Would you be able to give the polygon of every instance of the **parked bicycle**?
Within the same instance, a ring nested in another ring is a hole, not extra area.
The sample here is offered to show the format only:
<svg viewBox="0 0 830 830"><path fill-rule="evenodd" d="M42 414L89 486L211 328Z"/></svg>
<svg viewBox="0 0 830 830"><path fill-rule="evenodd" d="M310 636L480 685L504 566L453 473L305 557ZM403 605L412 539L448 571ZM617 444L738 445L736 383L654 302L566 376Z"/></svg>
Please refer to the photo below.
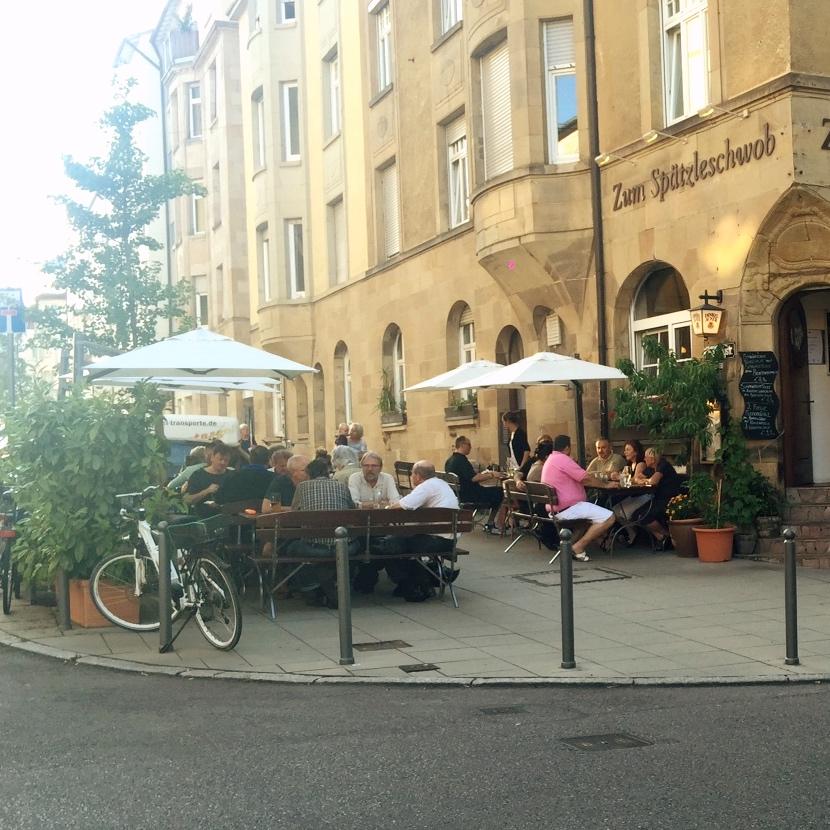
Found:
<svg viewBox="0 0 830 830"><path fill-rule="evenodd" d="M230 650L236 645L241 635L242 621L240 602L226 564L215 552L225 538L228 519L220 516L199 520L184 516L171 523L167 530L168 546L171 552L172 619L180 623L173 640L193 617L207 641L217 649ZM156 630L160 627L159 576L159 551L155 535L147 519L143 502L156 488L148 488L140 493L128 493L115 496L122 504L120 514L123 520L133 524L127 538L131 540L131 548L111 554L96 565L89 579L93 602L103 616L114 624L130 631L143 632Z"/></svg>
<svg viewBox="0 0 830 830"><path fill-rule="evenodd" d="M13 489L3 489L0 493L0 591L2 591L2 608L5 615L10 615L12 597L20 600L20 578L12 556L13 543L16 538L15 524L18 517L18 512L13 500Z"/></svg>

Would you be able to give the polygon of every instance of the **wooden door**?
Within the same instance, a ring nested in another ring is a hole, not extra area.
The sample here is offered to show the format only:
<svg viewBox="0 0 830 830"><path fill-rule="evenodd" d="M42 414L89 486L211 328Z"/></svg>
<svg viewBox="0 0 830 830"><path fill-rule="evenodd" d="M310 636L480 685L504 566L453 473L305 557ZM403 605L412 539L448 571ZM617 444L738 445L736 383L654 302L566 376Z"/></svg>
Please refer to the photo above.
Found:
<svg viewBox="0 0 830 830"><path fill-rule="evenodd" d="M808 361L807 356L807 330L805 313L798 294L785 302L779 315L778 338L780 361L781 401L784 436L784 462L785 482L787 486L809 485L813 483L811 422L811 404Z"/></svg>

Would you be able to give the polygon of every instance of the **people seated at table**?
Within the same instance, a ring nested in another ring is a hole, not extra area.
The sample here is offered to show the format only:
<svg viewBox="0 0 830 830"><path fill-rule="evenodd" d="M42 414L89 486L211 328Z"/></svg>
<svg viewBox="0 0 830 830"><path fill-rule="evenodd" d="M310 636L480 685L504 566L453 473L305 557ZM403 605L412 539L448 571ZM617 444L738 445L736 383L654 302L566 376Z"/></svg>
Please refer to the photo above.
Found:
<svg viewBox="0 0 830 830"><path fill-rule="evenodd" d="M348 488L353 502L358 506L385 506L400 499L400 495L397 489L394 477L382 471L383 461L379 454L372 452L366 452L360 462L360 470L352 474L348 480Z"/></svg>
<svg viewBox="0 0 830 830"><path fill-rule="evenodd" d="M172 491L178 491L196 470L204 469L209 462L209 457L212 452L212 445L209 447L200 445L193 448L188 455L181 471L167 483L167 488Z"/></svg>
<svg viewBox="0 0 830 830"><path fill-rule="evenodd" d="M330 454L328 452L324 447L318 447L315 452L315 459L322 459L328 466L329 474L330 478L333 472L333 467Z"/></svg>
<svg viewBox="0 0 830 830"><path fill-rule="evenodd" d="M519 413L512 411L503 413L502 422L509 435L508 444L508 456L507 461L508 471L520 469L530 456L530 448L526 432L521 426Z"/></svg>
<svg viewBox="0 0 830 830"><path fill-rule="evenodd" d="M640 441L633 439L625 443L623 451L625 465L622 469L627 471L632 485L642 485L646 484L645 471L645 452ZM614 504L612 508L620 525L628 525L637 518L638 514L652 499L653 494L629 495ZM629 526L625 536L627 542L631 546L636 539L636 528ZM618 481L622 471L608 474L612 478L616 477Z"/></svg>
<svg viewBox="0 0 830 830"><path fill-rule="evenodd" d="M293 506L296 487L304 481L308 480L307 468L310 460L304 455L293 455L288 460L286 466L286 475L279 475L275 474L270 486L264 497L261 509L263 513L271 512L273 506L280 506L284 507Z"/></svg>
<svg viewBox="0 0 830 830"><path fill-rule="evenodd" d="M539 445L544 443L548 444L552 444L553 439L550 435L543 433L536 438L534 450L520 467L518 471L519 475L514 475L517 481L527 481L530 470L534 465L538 459L537 452ZM540 479L534 479L538 482Z"/></svg>
<svg viewBox="0 0 830 830"><path fill-rule="evenodd" d="M240 440L239 445L242 449L250 454L251 449L256 445L256 441L252 435L249 425L244 423L239 425Z"/></svg>
<svg viewBox="0 0 830 830"><path fill-rule="evenodd" d="M302 468L307 480L298 482L291 509L298 511L341 510L355 508L347 487L329 477L327 463L321 459L315 459ZM318 565L304 565L292 579L291 586L303 593L308 604L332 608L337 608L336 569L333 563L322 563ZM286 555L314 558L334 557L336 539L332 537L314 537L289 541L285 549ZM354 539L350 544L350 556L358 552L359 543Z"/></svg>
<svg viewBox="0 0 830 830"><path fill-rule="evenodd" d="M679 494L682 488L682 481L674 466L653 447L649 447L644 454L645 461L644 482L654 488L654 498L650 514L654 518L645 526L654 538L657 548L663 550L671 544L667 528L666 510L669 500Z"/></svg>
<svg viewBox="0 0 830 830"><path fill-rule="evenodd" d="M186 505L190 507L192 512L204 517L218 513L218 508L215 504L214 498L228 474L228 469L232 453L232 448L221 443L214 446L210 462L205 468L196 470L182 487L183 498Z"/></svg>
<svg viewBox="0 0 830 830"><path fill-rule="evenodd" d="M275 474L287 475L287 462L293 453L289 450L283 447L272 448L270 462L270 467Z"/></svg>
<svg viewBox="0 0 830 830"><path fill-rule="evenodd" d="M496 482L501 480L501 475L491 470L486 470L476 473L468 457L471 450L471 441L464 435L456 437L455 450L445 463L445 472L454 474L458 477L460 486L459 499L463 503L486 506L489 510L489 515L484 528L485 532L499 534L503 533L504 512L502 508L503 494L501 486L483 486L483 481Z"/></svg>
<svg viewBox="0 0 830 830"><path fill-rule="evenodd" d="M347 445L356 451L359 457L369 449L364 439L364 428L360 423L354 422L349 425L348 440Z"/></svg>
<svg viewBox="0 0 830 830"><path fill-rule="evenodd" d="M591 460L586 469L591 474L607 480L611 473L619 473L626 464L625 458L621 455L613 451L610 441L607 437L601 436L596 440L595 445L596 454L595 458Z"/></svg>
<svg viewBox="0 0 830 830"><path fill-rule="evenodd" d="M571 458L571 441L568 435L557 435L554 439L552 453L545 462L542 472L542 482L553 488L557 495L557 503L549 508L560 520L587 520L591 526L572 546L572 558L585 562L590 561L586 550L590 544L602 538L614 524L615 517L612 511L587 500L585 486L600 488L615 488L617 483L603 481L588 473ZM552 541L556 530L546 523L542 527L542 542L551 548L555 547Z"/></svg>
<svg viewBox="0 0 830 830"><path fill-rule="evenodd" d="M257 445L253 447L250 453L250 463L242 466L237 470L226 475L219 490L216 494L215 499L219 504L229 504L237 502L252 501L261 502L273 483L274 472L268 467L271 453L267 447Z"/></svg>
<svg viewBox="0 0 830 830"><path fill-rule="evenodd" d="M334 479L348 486L348 481L352 474L359 473L361 469L357 452L350 447L343 445L338 445L333 450L331 454L332 464L334 468Z"/></svg>
<svg viewBox="0 0 830 830"><path fill-rule="evenodd" d="M553 444L552 439L548 441L544 440L537 444L532 458L533 460L528 470L524 480L531 482L540 483L544 463L553 451Z"/></svg>
<svg viewBox="0 0 830 830"><path fill-rule="evenodd" d="M414 463L410 476L412 491L389 507L413 510L423 507L441 507L459 509L459 502L451 487L444 481L436 477L434 465L425 459ZM392 560L386 564L387 574L397 584L393 594L411 602L420 602L434 596L434 578L417 560ZM453 539L426 534L417 534L411 537L387 537L380 542L380 551L393 552L434 553L448 552L453 549ZM453 571L448 578L454 580L460 571Z"/></svg>

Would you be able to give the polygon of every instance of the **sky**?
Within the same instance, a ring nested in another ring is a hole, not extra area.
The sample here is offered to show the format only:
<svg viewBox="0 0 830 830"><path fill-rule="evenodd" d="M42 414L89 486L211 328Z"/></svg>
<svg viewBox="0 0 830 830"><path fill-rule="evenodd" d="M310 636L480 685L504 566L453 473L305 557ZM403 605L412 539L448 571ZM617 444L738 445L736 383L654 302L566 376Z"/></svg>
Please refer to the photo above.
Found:
<svg viewBox="0 0 830 830"><path fill-rule="evenodd" d="M3 18L6 35L0 55L0 74L5 110L4 129L0 134L3 197L0 203L0 288L23 287L25 301L30 303L38 292L51 288L39 265L64 250L71 241L63 209L51 198L71 191L63 170L63 155L71 155L81 162L105 150L97 121L113 101L113 65L119 45L125 36L155 28L163 9L163 0L41 0L37 3L4 3Z"/></svg>

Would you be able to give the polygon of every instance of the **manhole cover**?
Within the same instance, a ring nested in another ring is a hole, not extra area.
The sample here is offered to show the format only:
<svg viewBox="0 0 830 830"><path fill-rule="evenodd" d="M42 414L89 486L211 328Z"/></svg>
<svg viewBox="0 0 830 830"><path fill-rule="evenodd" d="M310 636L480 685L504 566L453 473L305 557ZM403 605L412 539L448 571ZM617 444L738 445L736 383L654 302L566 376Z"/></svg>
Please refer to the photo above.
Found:
<svg viewBox="0 0 830 830"><path fill-rule="evenodd" d="M606 568L594 567L579 568L573 570L573 584L584 584L607 581L630 579L630 575ZM543 587L559 587L561 583L559 569L513 575L514 579Z"/></svg>
<svg viewBox="0 0 830 830"><path fill-rule="evenodd" d="M606 750L634 748L652 745L652 743L632 735L624 733L612 733L599 735L581 736L559 739L565 744L579 750L588 751L602 751Z"/></svg>
<svg viewBox="0 0 830 830"><path fill-rule="evenodd" d="M425 663L421 664L412 664L399 666L400 669L405 672L410 673L438 670L438 665L429 663Z"/></svg>
<svg viewBox="0 0 830 830"><path fill-rule="evenodd" d="M358 651L370 651L391 650L405 648L411 648L410 644L402 640L393 640L389 641L381 641L361 643L354 643L353 648Z"/></svg>
<svg viewBox="0 0 830 830"><path fill-rule="evenodd" d="M478 710L485 715L494 715L513 714L526 713L526 707L519 705L508 705L504 706L485 707Z"/></svg>

